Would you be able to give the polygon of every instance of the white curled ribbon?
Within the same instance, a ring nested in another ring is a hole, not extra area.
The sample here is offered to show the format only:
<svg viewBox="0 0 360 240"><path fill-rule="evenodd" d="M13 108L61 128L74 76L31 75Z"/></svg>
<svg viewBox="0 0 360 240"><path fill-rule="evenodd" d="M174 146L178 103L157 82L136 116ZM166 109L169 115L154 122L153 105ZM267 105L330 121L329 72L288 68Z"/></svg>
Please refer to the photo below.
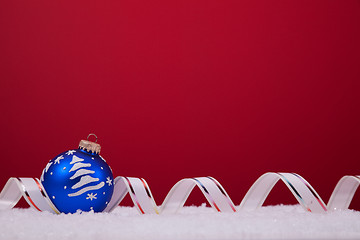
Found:
<svg viewBox="0 0 360 240"><path fill-rule="evenodd" d="M22 196L30 206L35 209L39 211L47 211L55 213L60 213L52 203L47 196L43 187L40 182L38 178L10 178L5 185L3 189L0 194L0 210L10 209L14 207L21 198Z"/></svg>
<svg viewBox="0 0 360 240"><path fill-rule="evenodd" d="M360 176L345 176L340 179L333 192L327 206L311 185L303 178L299 175L294 173L278 173L270 172L262 175L257 180L251 187L241 202L239 206L235 206L233 202L219 182L215 179L211 177L207 177L185 178L176 183L169 192L162 204L158 206L154 199L147 183L143 178L125 177L116 177L114 180L114 192L112 197L104 212L110 212L116 208L127 194L128 192L135 206L141 214L173 214L179 211L183 206L194 188L198 187L212 208L218 212L234 212L244 210L254 210L260 208L275 185L280 180L284 183L302 207L308 211L318 213L323 213L327 211L342 210L348 208L357 189L360 183ZM21 197L24 197L28 204L33 208L39 211L48 211L54 213L59 213L59 212L48 197L43 187L37 178L10 178L4 187L0 194L0 210L11 209L17 204Z"/></svg>

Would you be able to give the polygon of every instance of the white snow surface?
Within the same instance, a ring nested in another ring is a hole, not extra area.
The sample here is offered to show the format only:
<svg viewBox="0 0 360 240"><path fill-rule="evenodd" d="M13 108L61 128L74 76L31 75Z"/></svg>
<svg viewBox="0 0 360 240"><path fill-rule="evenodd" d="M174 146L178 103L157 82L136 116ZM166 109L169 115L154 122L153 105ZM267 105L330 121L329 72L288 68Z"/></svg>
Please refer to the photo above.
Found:
<svg viewBox="0 0 360 240"><path fill-rule="evenodd" d="M140 215L134 207L117 207L112 213L95 213L91 212L71 214L63 214L57 215L45 212L38 212L32 209L21 209L17 208L0 212L0 239L49 239L53 240L60 239L85 240L94 239L216 239L360 239L360 212L351 210L336 211L323 214L318 214L307 212L297 205L289 205L267 206L251 212L241 211L234 213L218 213L204 205L197 207L193 206L182 208L177 214L165 215Z"/></svg>

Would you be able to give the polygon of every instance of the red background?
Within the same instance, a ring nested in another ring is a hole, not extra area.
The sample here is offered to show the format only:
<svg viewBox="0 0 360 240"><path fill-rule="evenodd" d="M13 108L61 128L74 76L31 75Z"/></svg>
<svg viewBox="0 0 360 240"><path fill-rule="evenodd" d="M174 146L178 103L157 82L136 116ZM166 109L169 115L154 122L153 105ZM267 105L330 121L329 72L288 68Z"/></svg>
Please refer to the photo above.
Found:
<svg viewBox="0 0 360 240"><path fill-rule="evenodd" d="M360 1L245 1L191 0L175 1L157 0L149 1L141 0L95 1L1 0L0 5L0 43L1 169L0 184L2 189L9 177L39 177L47 162L58 153L78 147L78 142L92 132L97 134L102 148L102 155L112 167L115 175L144 177L149 184L159 205L171 187L181 178L211 175L220 181L237 205L251 185L262 174L269 171L296 172L308 180L327 203L336 182L345 174L359 174L360 98ZM279 185L266 203L296 203L289 191ZM206 201L195 193L188 204ZM351 206L360 210L360 200L358 192Z"/></svg>

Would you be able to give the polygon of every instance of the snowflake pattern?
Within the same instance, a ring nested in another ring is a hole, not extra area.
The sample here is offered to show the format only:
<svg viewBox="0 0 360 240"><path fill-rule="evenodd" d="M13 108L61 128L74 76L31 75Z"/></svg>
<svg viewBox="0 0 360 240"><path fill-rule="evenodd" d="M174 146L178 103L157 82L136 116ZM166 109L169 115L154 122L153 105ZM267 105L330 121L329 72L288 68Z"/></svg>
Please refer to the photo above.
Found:
<svg viewBox="0 0 360 240"><path fill-rule="evenodd" d="M106 182L110 187L112 185L112 181L109 176L108 178L107 176L107 181Z"/></svg>
<svg viewBox="0 0 360 240"><path fill-rule="evenodd" d="M86 199L90 199L92 202L93 199L97 199L96 195L97 197L97 192L96 194L90 193L88 194L87 195Z"/></svg>
<svg viewBox="0 0 360 240"><path fill-rule="evenodd" d="M64 159L63 155L62 155L58 157L54 160L54 164L60 164L60 160Z"/></svg>
<svg viewBox="0 0 360 240"><path fill-rule="evenodd" d="M70 150L65 153L68 155L72 155L77 151L73 150Z"/></svg>

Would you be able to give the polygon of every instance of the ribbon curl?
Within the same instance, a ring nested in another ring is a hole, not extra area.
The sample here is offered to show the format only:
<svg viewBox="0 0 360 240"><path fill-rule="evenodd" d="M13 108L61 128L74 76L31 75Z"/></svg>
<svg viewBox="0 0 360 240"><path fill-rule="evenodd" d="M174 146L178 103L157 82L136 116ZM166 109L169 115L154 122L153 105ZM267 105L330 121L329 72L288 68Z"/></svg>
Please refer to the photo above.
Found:
<svg viewBox="0 0 360 240"><path fill-rule="evenodd" d="M340 179L333 192L327 205L324 202L314 189L306 180L296 173L280 173L268 172L259 177L251 187L241 202L239 206L235 206L233 202L219 182L215 179L211 177L206 177L186 178L179 181L173 186L160 206L157 205L154 199L147 183L143 178L127 177L123 177L119 176L114 179L114 192L112 197L104 212L110 212L115 209L128 193L140 214L173 214L183 207L187 199L195 187L199 188L212 208L218 212L235 212L243 210L254 210L261 207L276 183L280 180L285 184L302 207L310 212L323 213L327 211L342 210L348 208L360 183L360 176L345 176ZM38 178L10 178L7 182L0 194L0 210L10 209L14 207L23 196L24 198L31 207L39 211L46 211L59 214L59 212L48 197Z"/></svg>

